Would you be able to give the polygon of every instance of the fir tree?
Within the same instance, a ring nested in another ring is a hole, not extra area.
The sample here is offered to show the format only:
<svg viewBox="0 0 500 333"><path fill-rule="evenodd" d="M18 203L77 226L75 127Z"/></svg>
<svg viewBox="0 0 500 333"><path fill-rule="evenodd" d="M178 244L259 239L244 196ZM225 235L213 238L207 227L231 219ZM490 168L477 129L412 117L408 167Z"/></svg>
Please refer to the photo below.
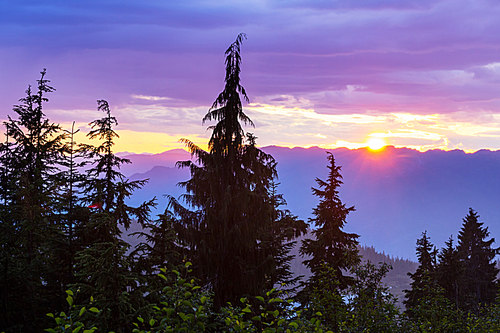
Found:
<svg viewBox="0 0 500 333"><path fill-rule="evenodd" d="M241 33L226 51L226 65L225 86L202 121L218 121L215 125L208 128L212 130L208 152L204 151L188 140L184 140L195 160L178 163L182 167L190 167L191 179L181 184L187 191L183 198L192 210L182 206L177 200L171 198L171 204L174 212L179 218L176 228L183 251L193 263L197 274L205 285L210 287L214 292L214 305L216 310L228 302L238 302L243 295L261 295L276 266L268 236L274 226L274 205L269 196L269 190L271 183L276 176L276 164L273 158L256 147L255 137L249 133L245 134L240 123L254 125L243 111L240 93L247 102L249 98L240 82L240 47L245 35Z"/></svg>
<svg viewBox="0 0 500 333"><path fill-rule="evenodd" d="M453 245L453 239L451 236L445 243L445 247L441 249L438 255L439 262L436 269L436 278L441 288L443 288L445 298L446 297L455 305L456 309L459 309L459 283L460 277L463 273L463 267L459 261L457 248Z"/></svg>
<svg viewBox="0 0 500 333"><path fill-rule="evenodd" d="M104 141L92 150L95 157L94 165L87 173L87 178L83 186L83 192L87 203L92 210L89 220L86 225L86 238L89 245L77 254L77 265L79 282L76 286L84 295L95 298L94 305L101 310L97 318L96 326L105 331L126 332L130 331L132 322L136 317L138 309L134 307L130 299L130 292L137 288L136 282L137 278L130 269L130 263L126 253L131 246L121 239L122 229L128 230L134 216L138 223L144 224L148 222L150 209L154 204L154 199L144 203L139 207L132 207L126 204L126 199L137 189L143 186L147 180L129 181L119 171L120 165L131 161L116 156L112 150L114 140L118 135L113 128L118 124L116 118L112 116L107 101L98 100L98 110L103 111L106 116L90 123L92 130L87 134L90 139L100 139Z"/></svg>
<svg viewBox="0 0 500 333"><path fill-rule="evenodd" d="M411 317L412 309L419 305L421 300L428 295L428 291L436 287L437 285L435 277L437 250L431 242L425 230L422 234L422 237L417 240L416 253L419 265L419 266L414 274L408 273L412 280L411 286L411 290L405 290L405 298L404 303Z"/></svg>
<svg viewBox="0 0 500 333"><path fill-rule="evenodd" d="M50 122L44 112L44 105L48 100L46 94L54 91L45 77L46 73L45 68L41 73L41 77L37 82L37 91L33 92L30 85L26 91L26 97L22 98L19 105L15 105L13 110L18 116L14 119L9 116L5 124L7 141L1 147L3 171L2 226L0 231L2 235L1 286L2 296L1 327L8 330L38 331L43 323L43 311L59 307L64 300L59 296L63 287L61 277L54 273L58 268L60 256L55 245L64 236L53 208L56 201L59 185L58 168L62 158L65 136L59 125Z"/></svg>
<svg viewBox="0 0 500 333"><path fill-rule="evenodd" d="M341 167L336 165L333 154L328 151L329 171L327 181L316 178L319 188L311 188L314 195L320 198L320 202L313 210L313 218L310 218L309 223L313 223L317 228L312 231L313 238L303 240L300 252L302 256L307 256L311 259L304 260L304 264L311 270L312 275L305 284L299 295L302 303L307 305L309 301L309 295L317 286L324 264L331 269L333 276L330 278L336 281L334 290L323 290L327 292L339 295L341 290L345 289L353 283L353 278L342 273L356 265L360 261L357 248L359 235L352 233L348 233L343 230L345 226L347 217L350 212L354 211L354 207L347 207L341 200L339 196L339 188L342 184ZM339 323L332 323L336 330Z"/></svg>
<svg viewBox="0 0 500 333"><path fill-rule="evenodd" d="M463 220L463 224L458 236L458 241L457 256L463 268L463 272L460 279L460 297L459 301L461 309L465 311L472 311L478 315L480 304L494 303L497 292L497 276L500 270L496 267L494 259L498 252L498 248L491 248L494 242L494 238L486 240L489 235L488 227L483 227L484 222L478 222L479 216L471 207L468 214Z"/></svg>
<svg viewBox="0 0 500 333"><path fill-rule="evenodd" d="M297 245L295 239L307 232L307 224L296 216L286 209L280 209L280 207L286 205L286 201L281 194L277 194L277 187L280 183L271 182L269 190L269 195L273 208L273 212L271 216L272 224L263 245L269 247L275 263L275 269L268 277L267 291L280 285L280 291L295 294L302 276L294 276L291 267L291 263L295 256L290 254L291 249Z"/></svg>

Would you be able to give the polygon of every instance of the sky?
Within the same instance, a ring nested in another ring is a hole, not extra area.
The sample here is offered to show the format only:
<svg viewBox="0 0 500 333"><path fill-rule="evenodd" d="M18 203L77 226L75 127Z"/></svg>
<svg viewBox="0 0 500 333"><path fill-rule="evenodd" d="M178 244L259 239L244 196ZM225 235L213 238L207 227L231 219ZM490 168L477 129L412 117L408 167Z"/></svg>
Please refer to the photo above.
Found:
<svg viewBox="0 0 500 333"><path fill-rule="evenodd" d="M242 31L248 35L241 48L242 64L241 79L251 101L243 107L257 127L244 130L254 133L260 146L272 145L333 148L340 147L356 148L366 146L369 138L378 138L391 145L424 150L434 149L475 151L481 149L500 150L500 2L478 0L286 0L179 1L159 0L72 0L58 1L7 0L0 2L0 119L4 121L30 84L35 85L43 68L56 91L50 94L45 109L48 119L69 129L74 120L83 141L89 122L102 116L97 109L97 99L107 99L119 123L116 151L157 153L184 146L178 140L185 137L205 148L210 133L201 121L224 85L224 52Z"/></svg>

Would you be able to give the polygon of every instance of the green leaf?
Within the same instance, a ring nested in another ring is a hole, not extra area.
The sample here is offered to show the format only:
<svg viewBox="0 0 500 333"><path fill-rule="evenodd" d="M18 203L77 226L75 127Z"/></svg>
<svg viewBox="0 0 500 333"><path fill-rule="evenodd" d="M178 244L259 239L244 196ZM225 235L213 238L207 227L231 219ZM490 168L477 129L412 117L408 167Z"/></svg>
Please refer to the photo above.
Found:
<svg viewBox="0 0 500 333"><path fill-rule="evenodd" d="M66 293L69 295L74 296L73 292L71 291L73 290L66 290Z"/></svg>
<svg viewBox="0 0 500 333"><path fill-rule="evenodd" d="M172 272L178 276L180 276L180 273L176 270L172 270Z"/></svg>
<svg viewBox="0 0 500 333"><path fill-rule="evenodd" d="M296 322L292 322L288 325L290 326L296 329L297 329L298 325Z"/></svg>
<svg viewBox="0 0 500 333"><path fill-rule="evenodd" d="M95 313L99 313L100 312L96 307L92 307L88 310Z"/></svg>
<svg viewBox="0 0 500 333"><path fill-rule="evenodd" d="M184 313L180 312L179 315L183 321L187 321L188 318L187 317Z"/></svg>
<svg viewBox="0 0 500 333"><path fill-rule="evenodd" d="M240 311L247 313L251 313L251 311L248 305L243 309Z"/></svg>
<svg viewBox="0 0 500 333"><path fill-rule="evenodd" d="M256 296L256 299L261 300L259 301L265 302L264 298L261 296Z"/></svg>
<svg viewBox="0 0 500 333"><path fill-rule="evenodd" d="M151 326L153 326L155 324L155 320L154 319L150 319L149 324Z"/></svg>
<svg viewBox="0 0 500 333"><path fill-rule="evenodd" d="M318 313L317 311L315 315L320 316L322 316L322 313L318 311Z"/></svg>
<svg viewBox="0 0 500 333"><path fill-rule="evenodd" d="M186 268L193 265L192 264L192 263L188 261L189 262L186 262L185 266Z"/></svg>
<svg viewBox="0 0 500 333"><path fill-rule="evenodd" d="M49 317L54 318L54 315L51 313L50 313L45 314Z"/></svg>
<svg viewBox="0 0 500 333"><path fill-rule="evenodd" d="M203 305L206 301L207 297L206 296L202 296L200 300Z"/></svg>
<svg viewBox="0 0 500 333"><path fill-rule="evenodd" d="M50 328L44 330L50 333L56 333L56 331L54 329Z"/></svg>
<svg viewBox="0 0 500 333"><path fill-rule="evenodd" d="M71 332L73 333L77 333L81 330L83 326L80 326L76 328Z"/></svg>
<svg viewBox="0 0 500 333"><path fill-rule="evenodd" d="M285 302L280 298L274 298L269 301L270 304L276 302Z"/></svg>
<svg viewBox="0 0 500 333"><path fill-rule="evenodd" d="M273 313L273 315L275 318L278 317L279 313L278 309L277 311L276 309Z"/></svg>
<svg viewBox="0 0 500 333"><path fill-rule="evenodd" d="M187 300L184 300L180 303L183 305L185 305L191 308L193 307L192 303L191 302Z"/></svg>
<svg viewBox="0 0 500 333"><path fill-rule="evenodd" d="M79 312L79 316L82 316L83 314L84 312L85 314L86 308L84 307L82 307Z"/></svg>
<svg viewBox="0 0 500 333"><path fill-rule="evenodd" d="M139 321L142 323L144 323L144 319L140 317L137 318L138 320Z"/></svg>
<svg viewBox="0 0 500 333"><path fill-rule="evenodd" d="M70 308L73 304L73 297L69 295L68 295L66 299L66 300L70 306Z"/></svg>
<svg viewBox="0 0 500 333"><path fill-rule="evenodd" d="M161 274L157 274L158 276L166 281L167 281L167 279L165 275Z"/></svg>
<svg viewBox="0 0 500 333"><path fill-rule="evenodd" d="M251 318L252 320L257 321L261 321L262 320L260 316L255 316Z"/></svg>

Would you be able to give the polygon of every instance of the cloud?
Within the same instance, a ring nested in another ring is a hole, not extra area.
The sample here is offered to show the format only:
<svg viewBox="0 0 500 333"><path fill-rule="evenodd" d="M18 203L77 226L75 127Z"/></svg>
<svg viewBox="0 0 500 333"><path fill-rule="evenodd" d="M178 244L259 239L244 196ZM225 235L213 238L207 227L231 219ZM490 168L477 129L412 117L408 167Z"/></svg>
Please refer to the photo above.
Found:
<svg viewBox="0 0 500 333"><path fill-rule="evenodd" d="M349 117L378 118L400 125L400 120L392 114L439 115L437 126L433 120L413 120L405 123L425 132L449 131L469 137L465 130L454 129L446 120L465 113L471 119L458 122L464 124L475 123L477 117L500 115L500 34L500 6L491 0L425 0L417 2L406 0L315 1L309 0L284 1L280 0L203 1L191 0L182 2L153 0L57 1L11 1L0 3L0 64L3 74L0 80L0 118L4 119L29 84L34 84L40 70L45 67L57 92L51 94L47 108L57 121L81 121L96 108L96 99L107 99L121 117L121 125L131 130L142 131L150 127L159 133L179 132L181 127L190 131L198 116L204 114L224 85L224 51L240 31L249 35L242 47L242 80L254 107L270 108L279 113L271 117L259 111L259 122L266 128L301 131L299 137L293 132L269 136L269 144L325 144L326 140L361 142L361 136L380 129L378 121L350 122ZM317 125L329 121L343 137L333 138ZM475 130L475 134L495 133L496 121L487 130ZM286 125L274 124L277 119L286 119ZM492 141L480 141L484 144L500 147ZM342 116L325 121L324 115Z"/></svg>

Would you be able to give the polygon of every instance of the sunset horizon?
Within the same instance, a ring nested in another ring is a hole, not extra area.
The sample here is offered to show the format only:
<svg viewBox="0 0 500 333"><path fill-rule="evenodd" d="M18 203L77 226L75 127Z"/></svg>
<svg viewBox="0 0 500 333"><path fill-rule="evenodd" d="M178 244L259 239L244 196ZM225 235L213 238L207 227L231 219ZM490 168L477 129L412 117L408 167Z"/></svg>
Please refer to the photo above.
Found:
<svg viewBox="0 0 500 333"><path fill-rule="evenodd" d="M117 130L121 136L115 147L118 151L157 153L172 148L182 148L179 138L187 138L202 146L208 142L210 124L201 121L224 86L224 52L238 34L245 33L241 46L241 81L251 103L243 103L244 110L256 125L243 130L256 134L259 146L269 145L334 148L338 147L359 148L376 139L390 145L424 151L433 149L475 151L482 149L500 150L500 39L498 35L500 7L489 1L451 0L429 0L418 4L408 1L312 2L240 1L232 4L221 1L200 2L193 0L183 4L133 1L78 4L56 1L45 4L34 2L8 2L0 5L3 9L0 65L3 69L0 79L0 120L5 122L29 85L35 88L42 69L47 68L46 78L56 90L48 96L45 112L51 121L69 130L73 121L82 133L88 132L88 122L101 117L95 101L105 98L119 123Z"/></svg>

